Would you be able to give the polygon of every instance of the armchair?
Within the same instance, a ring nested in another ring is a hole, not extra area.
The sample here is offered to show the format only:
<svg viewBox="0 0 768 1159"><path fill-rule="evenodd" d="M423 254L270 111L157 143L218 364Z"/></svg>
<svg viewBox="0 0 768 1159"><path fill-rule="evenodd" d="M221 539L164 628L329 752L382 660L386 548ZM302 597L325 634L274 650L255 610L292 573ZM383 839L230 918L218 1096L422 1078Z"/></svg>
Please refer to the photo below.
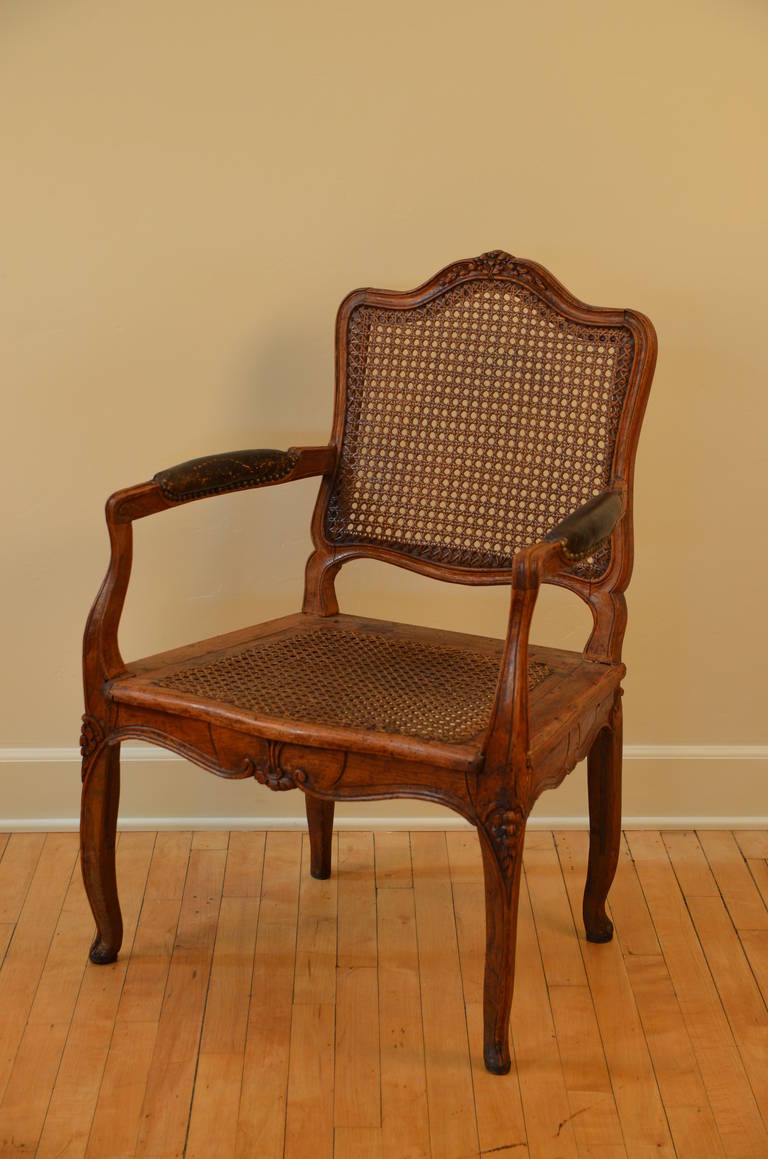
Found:
<svg viewBox="0 0 768 1159"><path fill-rule="evenodd" d="M636 443L655 364L656 340L651 322L637 312L590 307L578 301L542 267L496 251L449 266L413 292L355 290L340 306L336 332L337 375L334 426L328 446L238 452L185 462L115 494L106 505L112 559L85 629L81 852L84 882L98 930L89 955L96 964L114 961L123 938L114 859L122 740L136 737L168 748L224 778L252 777L276 791L298 788L305 794L313 876L329 876L335 800L414 796L448 805L476 826L482 848L486 899L484 1054L487 1069L501 1075L511 1067L508 1040L522 848L527 817L537 797L587 757L590 837L583 915L588 939L602 943L613 935L605 904L617 863L621 809L621 652L632 558L632 482ZM320 476L302 612L130 663L121 658L116 635L131 570L133 521L187 502L234 491L275 485ZM343 564L365 555L451 583L508 585L511 605L505 641L340 614L333 581ZM531 619L541 583L562 584L588 603L594 628L582 653L529 645Z"/></svg>

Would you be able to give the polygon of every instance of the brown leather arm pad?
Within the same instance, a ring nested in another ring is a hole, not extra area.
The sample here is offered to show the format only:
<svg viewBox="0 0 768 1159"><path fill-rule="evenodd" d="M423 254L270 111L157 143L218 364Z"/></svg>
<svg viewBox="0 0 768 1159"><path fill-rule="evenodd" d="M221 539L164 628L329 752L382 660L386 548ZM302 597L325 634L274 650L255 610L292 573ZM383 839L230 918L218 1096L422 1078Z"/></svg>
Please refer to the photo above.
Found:
<svg viewBox="0 0 768 1159"><path fill-rule="evenodd" d="M623 498L620 492L607 491L589 500L574 512L567 516L546 535L545 540L549 542L561 542L563 553L569 560L578 560L589 556L601 542L610 535L623 512Z"/></svg>
<svg viewBox="0 0 768 1159"><path fill-rule="evenodd" d="M175 503L244 489L253 488L280 481L291 474L299 463L299 454L296 450L282 451L271 449L259 449L224 453L187 461L156 473L153 479L160 487L165 498Z"/></svg>

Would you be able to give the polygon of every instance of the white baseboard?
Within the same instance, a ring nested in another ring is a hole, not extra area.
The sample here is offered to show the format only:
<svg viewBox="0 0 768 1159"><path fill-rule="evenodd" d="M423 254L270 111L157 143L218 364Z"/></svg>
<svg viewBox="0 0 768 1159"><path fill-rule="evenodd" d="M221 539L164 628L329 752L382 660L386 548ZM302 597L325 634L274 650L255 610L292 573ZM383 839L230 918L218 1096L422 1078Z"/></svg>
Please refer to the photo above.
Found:
<svg viewBox="0 0 768 1159"><path fill-rule="evenodd" d="M628 828L768 828L768 745L627 745L624 750L624 825ZM230 829L245 828L298 829L306 825L301 793L275 794L251 780L227 783L200 770L174 754L146 745L124 745L121 754L124 770L120 829ZM80 755L76 748L28 747L0 749L0 831L76 829L78 824ZM402 799L380 802L345 802L337 804L338 829L449 829L466 827L466 822L444 808L423 802ZM531 828L586 828L586 776L582 765L556 790L541 797L529 822Z"/></svg>

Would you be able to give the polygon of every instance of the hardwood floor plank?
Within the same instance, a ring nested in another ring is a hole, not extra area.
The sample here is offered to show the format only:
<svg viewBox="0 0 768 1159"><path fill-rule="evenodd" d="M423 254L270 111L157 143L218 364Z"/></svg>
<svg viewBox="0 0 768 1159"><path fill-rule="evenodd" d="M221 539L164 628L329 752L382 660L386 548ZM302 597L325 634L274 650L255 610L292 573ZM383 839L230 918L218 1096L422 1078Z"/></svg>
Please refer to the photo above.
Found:
<svg viewBox="0 0 768 1159"><path fill-rule="evenodd" d="M87 960L87 950L93 935L93 921L78 872L74 870L52 939L4 1097L0 1105L0 1154L31 1153L36 1149L54 1086ZM35 1067L34 1059L44 1051L40 1066Z"/></svg>
<svg viewBox="0 0 768 1159"><path fill-rule="evenodd" d="M335 1010L333 1004L317 1004L303 1003L294 1005L291 1027L290 1063L287 1098L284 1158L289 1159L333 1159L334 1022Z"/></svg>
<svg viewBox="0 0 768 1159"><path fill-rule="evenodd" d="M112 1038L86 1151L87 1159L102 1159L107 1155L112 1159L129 1159L135 1152L141 1112L157 1034L158 1021L143 1022L135 1020L117 1020Z"/></svg>
<svg viewBox="0 0 768 1159"><path fill-rule="evenodd" d="M93 920L79 873L74 869L49 949L29 1016L29 1022L47 1024L61 1023L70 1024L88 959L87 952L93 936Z"/></svg>
<svg viewBox="0 0 768 1159"><path fill-rule="evenodd" d="M762 995L764 1001L768 1006L768 931L760 930L756 931L742 931L739 936L742 946Z"/></svg>
<svg viewBox="0 0 768 1159"><path fill-rule="evenodd" d="M339 833L338 872L338 915L337 970L334 1123L337 1128L364 1128L381 1129L381 1088L380 1075L377 923L373 833Z"/></svg>
<svg viewBox="0 0 768 1159"><path fill-rule="evenodd" d="M86 1153L91 1158L104 1155L109 1147L114 1147L116 1156L134 1155L140 1119L176 936L191 844L191 833L157 833L133 948L127 966L114 1029L98 1097Z"/></svg>
<svg viewBox="0 0 768 1159"><path fill-rule="evenodd" d="M548 986L552 987L585 986L586 978L579 942L558 856L554 845L551 841L544 849L525 847L524 864L540 950Z"/></svg>
<svg viewBox="0 0 768 1159"><path fill-rule="evenodd" d="M0 924L0 970L1 970L15 928L15 924L9 922Z"/></svg>
<svg viewBox="0 0 768 1159"><path fill-rule="evenodd" d="M476 829L466 830L452 830L445 834L449 860L451 879L454 885L465 883L475 884L482 883L483 877L482 859L479 840Z"/></svg>
<svg viewBox="0 0 768 1159"><path fill-rule="evenodd" d="M649 831L631 831L626 837L656 930L679 1006L682 1012L726 1154L746 1158L768 1153L768 1137L705 958L660 835Z"/></svg>
<svg viewBox="0 0 768 1159"><path fill-rule="evenodd" d="M297 932L302 843L300 833L271 832L266 839L261 901L254 957L251 1004L249 1014L237 1133L236 1154L239 1159L249 1159L256 1154L262 1159L282 1159L284 1144Z"/></svg>
<svg viewBox="0 0 768 1159"><path fill-rule="evenodd" d="M266 836L266 832L233 831L230 835L223 893L223 897L260 897Z"/></svg>
<svg viewBox="0 0 768 1159"><path fill-rule="evenodd" d="M342 1127L336 1126L334 1133L334 1159L389 1159L390 1154L386 1149L381 1128L365 1127Z"/></svg>
<svg viewBox="0 0 768 1159"><path fill-rule="evenodd" d="M677 1154L692 1159L724 1155L716 1124L688 1033L634 866L626 845L622 839L615 883L611 893L611 912L651 1057Z"/></svg>
<svg viewBox="0 0 768 1159"><path fill-rule="evenodd" d="M15 1156L35 1154L40 1132L56 1077L69 1028L68 1023L39 1023L27 1027L19 1046L0 1110L0 1156L5 1159Z"/></svg>
<svg viewBox="0 0 768 1159"><path fill-rule="evenodd" d="M423 1031L414 896L412 890L387 888L378 890L377 901L378 929L378 972L382 1109L382 1133L386 1154L406 1159L428 1159L430 1152Z"/></svg>
<svg viewBox="0 0 768 1159"><path fill-rule="evenodd" d="M756 886L742 853L731 832L716 830L702 830L699 834L699 841L724 900L734 925L738 931L755 930L768 930L768 909Z"/></svg>
<svg viewBox="0 0 768 1159"><path fill-rule="evenodd" d="M286 1100L290 1057L291 1007L277 1007L259 1006L251 1008L241 1084L240 1104L237 1118L236 1155L239 1159L251 1159L255 1155L261 1159L282 1159L285 1139Z"/></svg>
<svg viewBox="0 0 768 1159"><path fill-rule="evenodd" d="M178 929L164 997L142 1111L136 1155L151 1156L182 1154L186 1136L203 1016L223 884L226 851L222 849L193 849L190 855Z"/></svg>
<svg viewBox="0 0 768 1159"><path fill-rule="evenodd" d="M549 985L550 1000L578 1154L587 1154L592 1150L608 1149L617 1155L627 1155L621 1127L590 992L585 979L583 985ZM640 1148L636 1147L634 1152L639 1154Z"/></svg>
<svg viewBox="0 0 768 1159"><path fill-rule="evenodd" d="M222 897L220 909L200 1047L200 1054L213 1053L224 1056L237 1055L243 1058L251 993L251 984L259 907L259 899L250 897Z"/></svg>
<svg viewBox="0 0 768 1159"><path fill-rule="evenodd" d="M412 853L429 1118L430 1140L434 1159L460 1159L479 1151L470 1060L447 850L443 833L413 833Z"/></svg>
<svg viewBox="0 0 768 1159"><path fill-rule="evenodd" d="M302 863L293 1001L294 1005L306 1003L317 1005L334 1004L336 991L336 965L338 877L335 873L327 880L317 880L310 875L309 836L304 834L302 840Z"/></svg>
<svg viewBox="0 0 768 1159"><path fill-rule="evenodd" d="M187 1143L184 1153L185 1159L232 1159L235 1153L243 1064L243 1052L201 1053L196 1076Z"/></svg>
<svg viewBox="0 0 768 1159"><path fill-rule="evenodd" d="M376 966L339 966L337 984L335 1036L335 1063L336 1077L334 1097L334 1124L339 1127L381 1127L381 1096L378 1007L378 979Z"/></svg>
<svg viewBox="0 0 768 1159"><path fill-rule="evenodd" d="M410 834L402 831L390 832L378 832L374 834L375 846L376 884L378 888L411 888L413 884L411 858Z"/></svg>
<svg viewBox="0 0 768 1159"><path fill-rule="evenodd" d="M768 859L768 830L735 830L733 835L745 859Z"/></svg>
<svg viewBox="0 0 768 1159"><path fill-rule="evenodd" d="M338 836L338 856L334 860L334 870L338 883L338 935L337 956L339 966L377 968L377 953L376 883L373 834L361 832L341 832Z"/></svg>
<svg viewBox="0 0 768 1159"><path fill-rule="evenodd" d="M533 1159L561 1159L577 1156L577 1150L571 1114L533 917L527 883L523 879L520 896L515 987L511 1015L511 1025L515 1061L519 1079L528 1148Z"/></svg>
<svg viewBox="0 0 768 1159"><path fill-rule="evenodd" d="M748 858L746 864L752 878L763 902L768 906L768 860L762 859Z"/></svg>
<svg viewBox="0 0 768 1159"><path fill-rule="evenodd" d="M192 844L192 850L228 850L229 836L228 831L197 831L193 833Z"/></svg>
<svg viewBox="0 0 768 1159"><path fill-rule="evenodd" d="M75 867L78 846L76 834L50 834L45 838L0 974L0 1010L4 1016L0 1019L0 1100L4 1093L22 1037L66 893ZM22 873L27 875L29 862L23 859Z"/></svg>
<svg viewBox="0 0 768 1159"><path fill-rule="evenodd" d="M181 898L157 898L145 896L132 954L127 966L126 976L118 1012L118 1022L158 1022L180 915Z"/></svg>
<svg viewBox="0 0 768 1159"><path fill-rule="evenodd" d="M629 957L626 964L654 1064L677 1154L692 1159L721 1156L724 1152L707 1094L667 968L662 955Z"/></svg>
<svg viewBox="0 0 768 1159"><path fill-rule="evenodd" d="M588 838L586 833L569 831L557 834L557 848L595 1010L611 1079L611 1083L628 1156L648 1154L651 1150L658 1155L674 1155L674 1148L643 1029L619 945L616 940L602 945L586 942L581 916L581 908L586 869Z"/></svg>
<svg viewBox="0 0 768 1159"><path fill-rule="evenodd" d="M111 1039L153 850L155 835L150 832L120 833L117 851L118 879L121 883L121 899L124 927L124 947L116 963L97 967L86 960L92 930L85 939L81 950L85 968L67 1039L40 1139L37 1155L44 1158L81 1156L85 1153Z"/></svg>
<svg viewBox="0 0 768 1159"><path fill-rule="evenodd" d="M705 858L706 872L709 876L714 893L691 895L684 892L689 912L743 1061L751 1086L764 1121L768 1121L768 1011L726 907L718 891ZM681 852L679 842L665 841L675 873L684 867L687 853L691 860L694 856L687 850Z"/></svg>
<svg viewBox="0 0 768 1159"><path fill-rule="evenodd" d="M719 891L712 875L706 858L700 846L696 832L692 830L663 832L660 837L669 854L675 851L676 875L680 889L685 897L718 896Z"/></svg>
<svg viewBox="0 0 768 1159"><path fill-rule="evenodd" d="M157 833L146 889L146 897L158 900L163 899L182 900L188 869L192 837L191 831L171 831Z"/></svg>
<svg viewBox="0 0 768 1159"><path fill-rule="evenodd" d="M252 991L252 1006L262 1006L270 1008L292 1007L297 941L297 922L302 853L302 834L287 832L274 832L267 835L262 893L253 968Z"/></svg>
<svg viewBox="0 0 768 1159"><path fill-rule="evenodd" d="M0 861L0 923L15 923L18 919L43 849L46 838L44 833L13 833L4 843L3 855Z"/></svg>

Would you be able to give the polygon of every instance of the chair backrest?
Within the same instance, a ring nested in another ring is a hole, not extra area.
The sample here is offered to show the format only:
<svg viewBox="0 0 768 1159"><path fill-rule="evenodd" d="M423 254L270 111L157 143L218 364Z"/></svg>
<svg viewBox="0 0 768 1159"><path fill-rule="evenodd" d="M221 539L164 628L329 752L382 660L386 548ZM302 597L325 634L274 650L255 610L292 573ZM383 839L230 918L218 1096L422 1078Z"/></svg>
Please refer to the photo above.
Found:
<svg viewBox="0 0 768 1159"><path fill-rule="evenodd" d="M630 490L635 446L655 358L655 336L649 320L631 311L601 309L580 303L541 266L497 251L452 264L413 292L356 290L341 304L337 322L337 388L334 438L340 452L336 474L321 492L315 519L315 544L339 557L370 555L434 575L473 583L502 582L516 552L542 538L555 524L597 493L618 483ZM631 521L627 517L623 534L570 571L573 582L594 583L631 567Z"/></svg>

